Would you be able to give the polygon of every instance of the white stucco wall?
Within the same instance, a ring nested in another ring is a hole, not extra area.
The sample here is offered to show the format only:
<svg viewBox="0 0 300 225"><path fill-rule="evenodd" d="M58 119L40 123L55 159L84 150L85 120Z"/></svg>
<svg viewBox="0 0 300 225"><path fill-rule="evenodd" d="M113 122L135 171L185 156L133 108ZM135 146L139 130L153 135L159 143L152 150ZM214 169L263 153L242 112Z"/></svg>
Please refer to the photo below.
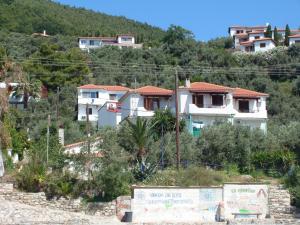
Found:
<svg viewBox="0 0 300 225"><path fill-rule="evenodd" d="M264 52L272 49L276 47L273 41L269 40L265 41L255 41L254 44L254 51L257 52ZM260 45L261 43L265 43L267 45L263 48L261 48Z"/></svg>
<svg viewBox="0 0 300 225"><path fill-rule="evenodd" d="M264 38L264 33L259 33L257 34L249 34L249 39L250 41L255 40L255 37L258 36L260 37L258 38Z"/></svg>
<svg viewBox="0 0 300 225"><path fill-rule="evenodd" d="M289 45L292 45L296 43L297 42L299 42L300 45L300 37L296 38L289 38Z"/></svg>
<svg viewBox="0 0 300 225"><path fill-rule="evenodd" d="M109 126L110 127L117 127L118 125L121 121L121 112L114 112L108 111L108 106L106 106L110 103L106 103L99 109L98 114L98 128L103 127Z"/></svg>
<svg viewBox="0 0 300 225"><path fill-rule="evenodd" d="M89 104L89 108L92 108L92 115L89 116L90 121L98 121L98 111L102 105L103 105L108 101L110 100L109 94L114 94L118 95L116 100L120 99L126 92L127 91L108 91L101 89L78 89L78 115L77 117L79 121L83 121L87 120L82 118L86 116L86 105ZM87 98L83 97L83 92L97 92L98 94L98 98Z"/></svg>

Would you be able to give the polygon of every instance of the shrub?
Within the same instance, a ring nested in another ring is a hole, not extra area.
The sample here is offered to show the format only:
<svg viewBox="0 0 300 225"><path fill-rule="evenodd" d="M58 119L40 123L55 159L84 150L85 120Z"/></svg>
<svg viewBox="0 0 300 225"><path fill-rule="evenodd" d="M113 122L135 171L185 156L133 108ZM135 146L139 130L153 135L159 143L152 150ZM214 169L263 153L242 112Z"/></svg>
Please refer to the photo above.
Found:
<svg viewBox="0 0 300 225"><path fill-rule="evenodd" d="M283 175L286 174L295 162L296 160L296 156L293 152L289 151L275 150L277 151L264 151L256 152L251 155L251 162L255 170L256 169L260 169L264 171L267 175L272 176L278 177Z"/></svg>
<svg viewBox="0 0 300 225"><path fill-rule="evenodd" d="M30 192L37 192L41 191L42 186L45 180L46 174L46 168L44 164L36 163L32 163L24 166L21 171L17 174L16 179L18 187L23 190Z"/></svg>

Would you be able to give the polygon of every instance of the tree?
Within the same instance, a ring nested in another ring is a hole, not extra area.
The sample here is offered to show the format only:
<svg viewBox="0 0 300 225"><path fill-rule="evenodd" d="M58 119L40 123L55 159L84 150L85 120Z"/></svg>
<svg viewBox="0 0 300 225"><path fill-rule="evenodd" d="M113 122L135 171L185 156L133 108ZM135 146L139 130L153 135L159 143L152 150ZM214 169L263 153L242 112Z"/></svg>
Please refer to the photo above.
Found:
<svg viewBox="0 0 300 225"><path fill-rule="evenodd" d="M147 120L140 117L137 117L136 121L134 123L128 119L127 120L127 121L129 125L129 132L130 136L134 142L137 148L137 158L139 162L143 162L144 160L145 154L146 156L147 151L145 148L146 145L150 136L150 129L151 129Z"/></svg>
<svg viewBox="0 0 300 225"><path fill-rule="evenodd" d="M268 25L267 29L265 33L265 37L270 38L272 38L272 29L271 25Z"/></svg>
<svg viewBox="0 0 300 225"><path fill-rule="evenodd" d="M289 36L291 35L291 31L288 24L287 23L285 30L285 38L284 42L285 46L289 46Z"/></svg>
<svg viewBox="0 0 300 225"><path fill-rule="evenodd" d="M279 33L278 32L277 28L275 25L274 32L274 41L277 47L279 45L280 37Z"/></svg>
<svg viewBox="0 0 300 225"><path fill-rule="evenodd" d="M30 77L27 78L26 75L22 75L24 76L21 76L19 81L19 85L15 87L13 95L17 97L18 96L22 96L23 94L24 108L25 109L29 108L28 107L28 102L30 97L35 98L33 99L40 97L39 95L41 90L41 82L38 80L34 80L30 79Z"/></svg>

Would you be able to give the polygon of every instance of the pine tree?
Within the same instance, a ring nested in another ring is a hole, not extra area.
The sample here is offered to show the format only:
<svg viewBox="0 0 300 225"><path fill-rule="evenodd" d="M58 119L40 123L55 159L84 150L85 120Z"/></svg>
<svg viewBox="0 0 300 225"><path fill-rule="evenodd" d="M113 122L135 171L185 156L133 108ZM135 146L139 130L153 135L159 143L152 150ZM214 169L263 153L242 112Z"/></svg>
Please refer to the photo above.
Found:
<svg viewBox="0 0 300 225"><path fill-rule="evenodd" d="M265 37L268 38L272 38L272 29L271 25L268 25L267 29L265 33Z"/></svg>
<svg viewBox="0 0 300 225"><path fill-rule="evenodd" d="M279 45L280 35L279 37L278 31L276 26L275 25L274 32L274 41L277 47Z"/></svg>
<svg viewBox="0 0 300 225"><path fill-rule="evenodd" d="M285 37L284 44L287 46L289 46L289 37L291 34L291 32L288 24L287 23L285 30Z"/></svg>

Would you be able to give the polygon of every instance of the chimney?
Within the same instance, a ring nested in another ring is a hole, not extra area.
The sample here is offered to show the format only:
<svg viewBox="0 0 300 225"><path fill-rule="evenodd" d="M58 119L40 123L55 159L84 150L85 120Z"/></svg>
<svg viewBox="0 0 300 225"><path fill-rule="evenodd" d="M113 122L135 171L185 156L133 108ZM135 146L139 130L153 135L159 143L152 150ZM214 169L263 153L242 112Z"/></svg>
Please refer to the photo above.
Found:
<svg viewBox="0 0 300 225"><path fill-rule="evenodd" d="M59 142L63 147L64 145L64 128L62 127L60 127L58 131Z"/></svg>
<svg viewBox="0 0 300 225"><path fill-rule="evenodd" d="M186 88L190 88L190 79L188 78L186 78L185 85Z"/></svg>

